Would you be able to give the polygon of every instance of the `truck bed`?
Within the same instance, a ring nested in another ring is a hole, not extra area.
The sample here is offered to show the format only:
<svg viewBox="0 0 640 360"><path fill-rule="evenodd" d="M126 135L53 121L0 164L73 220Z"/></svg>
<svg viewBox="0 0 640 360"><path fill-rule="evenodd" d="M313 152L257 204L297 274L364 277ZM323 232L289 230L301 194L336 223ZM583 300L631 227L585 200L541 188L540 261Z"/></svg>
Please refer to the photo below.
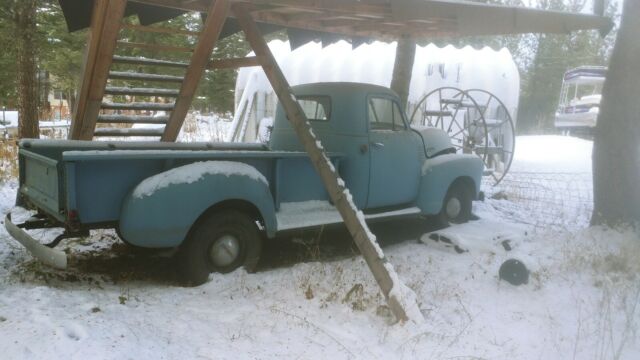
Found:
<svg viewBox="0 0 640 360"><path fill-rule="evenodd" d="M306 154L302 152L272 151L262 144L246 143L176 143L114 142L99 142L60 140L28 140L20 142L20 193L27 202L62 223L66 222L68 211L73 210L77 213L81 224L89 228L111 227L118 222L123 200L141 180L173 168L200 161L225 160L236 161L252 165L268 179L276 206L283 202L314 200L327 200L327 195ZM339 157L332 153L332 158L337 162Z"/></svg>

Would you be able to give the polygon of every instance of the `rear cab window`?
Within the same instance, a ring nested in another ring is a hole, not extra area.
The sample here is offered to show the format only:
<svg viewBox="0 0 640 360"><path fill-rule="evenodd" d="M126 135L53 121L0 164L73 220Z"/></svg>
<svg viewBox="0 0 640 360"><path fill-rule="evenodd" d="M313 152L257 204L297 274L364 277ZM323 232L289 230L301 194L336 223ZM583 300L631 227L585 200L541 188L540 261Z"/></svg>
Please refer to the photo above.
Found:
<svg viewBox="0 0 640 360"><path fill-rule="evenodd" d="M303 111L307 119L313 121L329 121L331 113L331 98L328 96L305 96L296 96L297 100Z"/></svg>
<svg viewBox="0 0 640 360"><path fill-rule="evenodd" d="M368 101L368 115L370 127L371 130L390 130L397 131L406 130L406 126L403 120L402 112L396 102L389 98L383 97L370 97Z"/></svg>

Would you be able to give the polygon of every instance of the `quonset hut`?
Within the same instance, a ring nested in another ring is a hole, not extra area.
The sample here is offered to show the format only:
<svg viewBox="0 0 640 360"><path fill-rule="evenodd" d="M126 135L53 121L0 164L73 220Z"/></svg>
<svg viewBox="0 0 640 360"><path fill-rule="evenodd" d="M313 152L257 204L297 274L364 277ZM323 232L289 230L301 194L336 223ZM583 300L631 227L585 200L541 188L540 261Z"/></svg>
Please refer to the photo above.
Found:
<svg viewBox="0 0 640 360"><path fill-rule="evenodd" d="M518 107L520 80L518 69L509 51L505 48L497 51L490 48L476 49L470 46L459 49L451 45L442 48L430 44L417 47L408 101L407 111L410 115L417 104L425 95L438 88L445 87L453 87L465 90L470 89L481 89L491 92L502 101L514 118ZM277 40L269 41L269 46L288 81L292 85L320 82L355 82L368 83L390 87L394 64L396 43L374 42L370 44L363 44L353 49L350 43L342 41L323 47L320 42L310 42L292 51L288 42ZM265 141L268 135L266 129L274 115L277 99L262 69L258 67L240 68L236 84L235 113L231 130L228 134L228 141Z"/></svg>

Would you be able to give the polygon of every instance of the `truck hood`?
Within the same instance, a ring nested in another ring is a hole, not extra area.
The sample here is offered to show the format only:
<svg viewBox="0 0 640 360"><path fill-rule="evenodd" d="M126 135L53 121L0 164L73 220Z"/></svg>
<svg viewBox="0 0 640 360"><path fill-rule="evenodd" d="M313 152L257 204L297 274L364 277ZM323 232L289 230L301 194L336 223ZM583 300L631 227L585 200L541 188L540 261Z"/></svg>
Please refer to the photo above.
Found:
<svg viewBox="0 0 640 360"><path fill-rule="evenodd" d="M417 126L413 125L412 129L419 133L423 139L424 143L426 156L432 158L439 155L456 152L455 148L452 144L450 139L446 132L438 128L431 127Z"/></svg>

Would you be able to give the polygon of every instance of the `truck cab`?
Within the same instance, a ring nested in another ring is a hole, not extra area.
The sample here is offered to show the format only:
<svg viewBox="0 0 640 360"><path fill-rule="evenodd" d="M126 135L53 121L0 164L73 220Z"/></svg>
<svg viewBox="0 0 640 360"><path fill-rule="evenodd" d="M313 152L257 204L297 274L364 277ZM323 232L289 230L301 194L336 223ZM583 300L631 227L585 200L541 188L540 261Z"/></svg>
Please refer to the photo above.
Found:
<svg viewBox="0 0 640 360"><path fill-rule="evenodd" d="M410 204L415 199L418 192L421 166L425 158L421 136L407 125L406 116L399 105L397 96L390 90L381 86L350 83L323 83L297 86L293 90L317 137L327 151L343 154L338 171L353 195L356 206L362 209L369 209ZM278 107L269 146L272 150L295 151L303 150L282 109Z"/></svg>
<svg viewBox="0 0 640 360"><path fill-rule="evenodd" d="M430 160L438 156L454 154L455 150L445 132L431 128L414 129L410 127L405 113L400 105L398 96L390 89L376 85L357 83L315 83L293 87L296 97L319 140L327 151L343 154L337 171L352 193L356 206L361 209L371 211L378 209L413 206L430 196L421 194L421 185L424 179L423 172L429 169ZM278 106L269 144L270 149L285 151L302 151L302 147L282 108ZM470 175L461 177L468 186L472 199L476 199L479 193L481 165L477 158L462 154L449 158L448 166L461 162L468 163ZM450 184L444 185L444 192L436 190L445 184L434 184L430 192L442 201ZM437 213L441 208L423 204L426 213ZM436 183L437 173L429 177ZM441 180L452 182L456 179Z"/></svg>

